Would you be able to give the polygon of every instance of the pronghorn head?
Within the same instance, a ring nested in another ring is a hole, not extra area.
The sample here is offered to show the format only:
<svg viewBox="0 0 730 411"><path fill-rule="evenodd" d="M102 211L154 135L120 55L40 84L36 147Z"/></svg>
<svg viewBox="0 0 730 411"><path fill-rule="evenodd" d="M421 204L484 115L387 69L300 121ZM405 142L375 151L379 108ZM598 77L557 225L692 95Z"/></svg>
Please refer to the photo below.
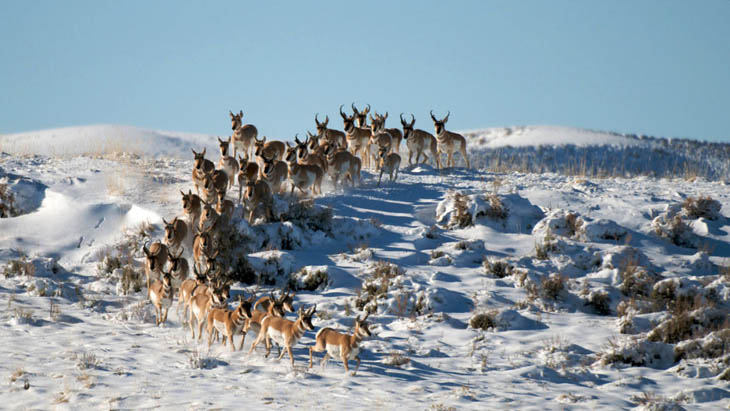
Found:
<svg viewBox="0 0 730 411"><path fill-rule="evenodd" d="M361 320L359 315L355 321L355 334L361 338L367 337L371 336L371 332L370 332L368 324L366 321L369 315L369 311Z"/></svg>
<svg viewBox="0 0 730 411"><path fill-rule="evenodd" d="M278 317L284 317L285 313L284 304L282 300L275 297L273 292L271 292L269 297L271 314Z"/></svg>
<svg viewBox="0 0 730 411"><path fill-rule="evenodd" d="M287 140L286 145L285 161L290 164L296 163L298 156L297 152L299 147L298 145L292 146ZM298 137L297 140L298 142Z"/></svg>
<svg viewBox="0 0 730 411"><path fill-rule="evenodd" d="M447 122L450 114L450 110L447 115L447 116L442 119L443 120L438 120L433 114L432 109L430 113L432 119L434 123L435 131L436 135L441 135L445 130L445 125Z"/></svg>
<svg viewBox="0 0 730 411"><path fill-rule="evenodd" d="M167 220L163 218L162 220L164 224L165 228L165 238L167 241L169 245L171 243L170 242L174 240L175 236L175 226L178 220L178 217L176 217L171 221L173 222L168 222Z"/></svg>
<svg viewBox="0 0 730 411"><path fill-rule="evenodd" d="M245 195L245 199L248 201L252 201L255 195L255 182L253 181L248 181L246 185Z"/></svg>
<svg viewBox="0 0 730 411"><path fill-rule="evenodd" d="M414 126L415 122L415 118L412 113L411 115L412 119L410 123L407 122L403 117L403 113L401 113L400 118L403 129L403 139L407 139L413 131Z"/></svg>
<svg viewBox="0 0 730 411"><path fill-rule="evenodd" d="M204 206L201 213L200 224L202 224L207 221L214 221L217 217L217 212L216 212L213 204L206 201L202 200ZM208 183L206 180L206 185ZM206 186L206 190L208 189Z"/></svg>
<svg viewBox="0 0 730 411"><path fill-rule="evenodd" d="M378 153L379 153L379 157L384 161L386 158L388 154L388 149L384 147L380 147Z"/></svg>
<svg viewBox="0 0 730 411"><path fill-rule="evenodd" d="M269 159L264 156L263 158L265 164L263 170L263 174L266 175L270 174L273 170L275 164L274 159Z"/></svg>
<svg viewBox="0 0 730 411"><path fill-rule="evenodd" d="M217 263L217 258L219 254L219 250L217 250L212 254L208 254L207 250L203 249L203 253L206 259L206 264L208 272L213 271L217 271L218 268Z"/></svg>
<svg viewBox="0 0 730 411"><path fill-rule="evenodd" d="M301 306L297 312L299 320L300 319L303 326L306 330L313 330L314 328L312 321L312 317L316 310L316 304L309 309L305 311Z"/></svg>
<svg viewBox="0 0 730 411"><path fill-rule="evenodd" d="M355 115L349 116L342 110L343 106L342 104L340 107L340 114L343 119L343 124L344 124L343 128L345 132L349 132L351 129L352 131L355 126Z"/></svg>
<svg viewBox="0 0 730 411"><path fill-rule="evenodd" d="M182 255L184 251L184 247L181 246L178 255L174 255L171 251L168 250L168 259L170 262L170 271L173 273L177 273L180 269L180 262L182 258Z"/></svg>
<svg viewBox="0 0 730 411"><path fill-rule="evenodd" d="M296 293L291 294L287 291L286 293L282 294L280 298L277 300L281 303L282 308L288 312L294 312L293 303L293 299L296 294Z"/></svg>
<svg viewBox="0 0 730 411"><path fill-rule="evenodd" d="M237 310L239 315L248 319L252 317L251 310L252 306L255 295L253 295L246 300L242 294L238 296L238 300L239 304Z"/></svg>
<svg viewBox="0 0 730 411"><path fill-rule="evenodd" d="M232 130L236 130L236 129L241 127L242 123L242 119L243 115L242 110L237 114L233 114L230 110L229 112L230 118L231 116L232 126Z"/></svg>
<svg viewBox="0 0 730 411"><path fill-rule="evenodd" d="M193 149L191 149L194 155L194 168L199 171L203 171L204 167L205 160L206 148L204 148L202 152L197 152Z"/></svg>
<svg viewBox="0 0 730 411"><path fill-rule="evenodd" d="M221 156L226 156L228 155L228 151L231 140L231 137L227 140L223 140L219 137L218 137L220 152L221 152Z"/></svg>
<svg viewBox="0 0 730 411"><path fill-rule="evenodd" d="M316 151L317 149L320 145L320 138L318 135L312 134L308 129L307 131L307 149L310 153Z"/></svg>
<svg viewBox="0 0 730 411"><path fill-rule="evenodd" d="M217 203L222 209L223 205L223 204L225 200L226 192L225 190L220 190L216 189Z"/></svg>
<svg viewBox="0 0 730 411"><path fill-rule="evenodd" d="M162 273L161 280L163 285L163 289L169 289L172 285L172 274L171 270L164 270L163 268Z"/></svg>
<svg viewBox="0 0 730 411"><path fill-rule="evenodd" d="M200 207L200 201L199 197L195 194L194 195L190 189L187 194L182 191L179 192L182 194L182 198L183 210L186 212L191 212L195 209Z"/></svg>
<svg viewBox="0 0 730 411"><path fill-rule="evenodd" d="M381 116L379 116L376 111L375 114L375 118L371 115L369 116L371 121L370 128L373 135L374 135L381 131L384 127L384 122Z"/></svg>
<svg viewBox="0 0 730 411"><path fill-rule="evenodd" d="M354 104L353 102L351 106L354 114L355 120L357 127L365 127L367 122L367 117L370 111L370 105L368 104L366 108L362 111L358 111L358 110Z"/></svg>
<svg viewBox="0 0 730 411"><path fill-rule="evenodd" d="M260 140L256 138L254 138L255 150L255 155L257 156L261 156L263 155L263 151L266 141L266 136L262 136L264 137Z"/></svg>
<svg viewBox="0 0 730 411"><path fill-rule="evenodd" d="M193 264L193 269L196 281L201 284L202 284L206 283L207 279L207 270L206 273L200 273L197 267L197 264Z"/></svg>
<svg viewBox="0 0 730 411"><path fill-rule="evenodd" d="M329 120L327 115L324 122L319 122L318 119L318 112L315 116L315 121L316 125L317 133L318 136L322 136L326 131L328 124Z"/></svg>
<svg viewBox="0 0 730 411"><path fill-rule="evenodd" d="M297 160L304 160L309 153L308 149L309 143L309 138L308 138L303 142L298 139L298 135L295 135L295 141L296 145L295 147L297 155Z"/></svg>
<svg viewBox="0 0 730 411"><path fill-rule="evenodd" d="M159 271L163 268L159 266L158 257L163 249L162 244L158 242L154 242L148 249L147 243L143 245L143 251L146 257L146 263L150 271ZM167 250L166 246L164 250Z"/></svg>
<svg viewBox="0 0 730 411"><path fill-rule="evenodd" d="M248 153L246 153L245 156L238 155L239 166L239 170L241 171L244 171L248 164Z"/></svg>

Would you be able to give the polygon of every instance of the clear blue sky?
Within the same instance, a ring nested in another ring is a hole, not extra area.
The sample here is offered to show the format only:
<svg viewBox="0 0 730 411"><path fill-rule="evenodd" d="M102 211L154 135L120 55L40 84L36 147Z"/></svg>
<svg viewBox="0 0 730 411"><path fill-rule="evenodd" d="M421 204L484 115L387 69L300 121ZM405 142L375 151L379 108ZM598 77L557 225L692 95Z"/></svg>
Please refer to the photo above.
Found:
<svg viewBox="0 0 730 411"><path fill-rule="evenodd" d="M399 112L415 113L418 127L431 130L430 108L440 116L451 110L450 129L462 129L533 124L554 124L661 136L730 141L730 0L678 1L364 1L290 1L4 1L0 2L0 133L104 123L133 125L148 128L230 135L229 110L244 110L244 121L256 124L260 134L285 140L314 127L314 113L328 114L334 127L342 128L337 107L354 102L390 112L389 126L396 126Z"/></svg>

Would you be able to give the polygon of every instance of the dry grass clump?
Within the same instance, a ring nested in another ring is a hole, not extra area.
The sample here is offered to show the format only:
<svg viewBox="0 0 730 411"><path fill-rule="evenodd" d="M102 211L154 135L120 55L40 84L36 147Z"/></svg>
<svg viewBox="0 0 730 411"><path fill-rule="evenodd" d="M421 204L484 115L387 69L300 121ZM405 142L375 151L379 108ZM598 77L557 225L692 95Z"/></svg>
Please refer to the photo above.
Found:
<svg viewBox="0 0 730 411"><path fill-rule="evenodd" d="M611 315L610 302L610 297L608 293L604 291L596 291L589 294L585 304L590 306L600 315Z"/></svg>
<svg viewBox="0 0 730 411"><path fill-rule="evenodd" d="M495 329L498 327L497 319L498 311L496 310L490 310L492 311L478 313L472 316L469 321L469 325L471 328L484 330Z"/></svg>
<svg viewBox="0 0 730 411"><path fill-rule="evenodd" d="M326 233L331 233L332 229L333 215L333 210L329 207L322 207L316 206L313 199L296 200L289 204L289 208L287 212L281 215L282 221L290 221L295 225L315 231L322 231Z"/></svg>
<svg viewBox="0 0 730 411"><path fill-rule="evenodd" d="M290 275L289 282L289 289L296 291L301 290L314 291L318 289L323 288L328 284L329 280L327 269L314 269L310 267L304 267L297 272Z"/></svg>
<svg viewBox="0 0 730 411"><path fill-rule="evenodd" d="M659 277L638 264L638 259L634 258L628 258L619 269L622 281L618 289L625 295L631 297L648 297L651 293L656 282L658 281Z"/></svg>
<svg viewBox="0 0 730 411"><path fill-rule="evenodd" d="M21 254L20 258L9 261L3 271L4 278L8 278L18 276L24 276L33 277L35 274L35 267L32 262L28 261L27 256Z"/></svg>
<svg viewBox="0 0 730 411"><path fill-rule="evenodd" d="M14 217L19 215L19 211L15 207L15 198L13 193L9 189L7 184L2 183L0 186L0 218L5 218Z"/></svg>
<svg viewBox="0 0 730 411"><path fill-rule="evenodd" d="M512 275L513 271L513 266L503 260L497 260L486 258L484 258L483 263L483 267L486 273L495 276L499 278L503 278Z"/></svg>
<svg viewBox="0 0 730 411"><path fill-rule="evenodd" d="M383 261L378 261L373 265L371 276L363 282L362 288L357 290L357 294L354 300L354 303L358 310L365 310L372 313L377 312L377 300L387 298L389 290L391 286L391 280L405 273L403 269L395 264Z"/></svg>
<svg viewBox="0 0 730 411"><path fill-rule="evenodd" d="M669 303L668 312L671 315L647 334L648 341L656 341L668 343L676 343L690 339L703 337L711 332L727 328L730 324L728 320L730 312L726 309L720 309L713 306L711 302L698 295L693 298L689 297L677 298Z"/></svg>
<svg viewBox="0 0 730 411"><path fill-rule="evenodd" d="M469 197L459 192L453 193L454 210L448 223L449 228L464 228L473 224L472 216L468 209L468 205Z"/></svg>
<svg viewBox="0 0 730 411"><path fill-rule="evenodd" d="M102 362L96 356L93 352L85 352L80 355L76 355L75 358L77 367L81 370L94 369L98 368Z"/></svg>
<svg viewBox="0 0 730 411"><path fill-rule="evenodd" d="M584 223L582 219L578 215L574 213L568 213L565 217L566 226L568 230L569 237L573 237L580 232L580 230Z"/></svg>
<svg viewBox="0 0 730 411"><path fill-rule="evenodd" d="M495 193L491 193L485 196L489 204L489 208L485 214L487 217L495 220L499 220L507 218L509 214L509 210L505 206L499 196Z"/></svg>
<svg viewBox="0 0 730 411"><path fill-rule="evenodd" d="M682 207L688 217L695 219L701 217L713 220L719 219L720 214L721 204L709 196L695 198L690 196L683 202Z"/></svg>
<svg viewBox="0 0 730 411"><path fill-rule="evenodd" d="M394 351L383 361L384 364L399 367L408 364L411 360L402 353Z"/></svg>
<svg viewBox="0 0 730 411"><path fill-rule="evenodd" d="M535 255L538 260L549 260L549 252L554 252L558 250L557 241L555 237L552 233L550 229L548 228L545 233L545 235L541 242L535 242Z"/></svg>
<svg viewBox="0 0 730 411"><path fill-rule="evenodd" d="M540 287L540 296L544 298L552 300L556 300L560 294L564 290L567 281L567 277L556 273L552 273L549 277L543 278Z"/></svg>

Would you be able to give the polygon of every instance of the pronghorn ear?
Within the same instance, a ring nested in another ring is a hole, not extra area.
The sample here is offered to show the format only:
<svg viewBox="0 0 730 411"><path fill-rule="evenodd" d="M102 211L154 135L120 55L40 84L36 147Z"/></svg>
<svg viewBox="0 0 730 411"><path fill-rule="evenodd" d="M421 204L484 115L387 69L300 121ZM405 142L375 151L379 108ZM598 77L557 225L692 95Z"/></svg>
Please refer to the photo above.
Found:
<svg viewBox="0 0 730 411"><path fill-rule="evenodd" d="M313 315L316 310L316 303L308 312L307 314L310 316Z"/></svg>
<svg viewBox="0 0 730 411"><path fill-rule="evenodd" d="M220 137L217 137L218 141L221 143L223 143L223 139L222 141Z"/></svg>
<svg viewBox="0 0 730 411"><path fill-rule="evenodd" d="M195 157L196 156L197 156L198 153L193 149L191 147L191 150Z"/></svg>
<svg viewBox="0 0 730 411"><path fill-rule="evenodd" d="M163 219L162 217L162 220L165 225L169 225L169 224L164 217Z"/></svg>
<svg viewBox="0 0 730 411"><path fill-rule="evenodd" d="M243 113L242 110L240 110L239 115L241 117L243 117Z"/></svg>
<svg viewBox="0 0 730 411"><path fill-rule="evenodd" d="M183 197L184 196L186 195L181 189L180 192Z"/></svg>
<svg viewBox="0 0 730 411"><path fill-rule="evenodd" d="M229 110L229 114L231 118L234 118L234 114L232 113L233 112Z"/></svg>

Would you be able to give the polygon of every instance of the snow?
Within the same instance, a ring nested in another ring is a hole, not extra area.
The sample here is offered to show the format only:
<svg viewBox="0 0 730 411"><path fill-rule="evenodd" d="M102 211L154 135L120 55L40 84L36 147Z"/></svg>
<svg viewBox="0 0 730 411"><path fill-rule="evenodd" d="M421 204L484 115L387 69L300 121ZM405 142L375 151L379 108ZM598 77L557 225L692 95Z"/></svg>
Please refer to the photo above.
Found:
<svg viewBox="0 0 730 411"><path fill-rule="evenodd" d="M112 256L141 268L144 225L152 224L151 240L162 238L162 220L182 215L179 191L191 189L192 149L207 147L208 158L218 161L216 136L147 130L123 126L87 126L0 136L0 179L16 194L19 216L0 219L0 313L0 373L8 386L0 395L4 408L225 408L251 408L442 409L561 408L582 409L667 408L718 409L730 407L728 333L730 278L724 268L730 255L730 194L721 175L717 179L611 175L602 177L457 168L438 171L430 165L402 166L397 180L376 187L377 174L365 169L361 186L334 189L329 181L311 206L287 195L276 199L280 220L250 224L235 217L233 232L246 242L239 250L262 280L260 284L233 283L231 307L240 293L263 295L290 285L296 289L295 308L317 305L313 326L293 348L294 368L286 355L281 361L259 349L247 355L255 335L247 335L243 352L192 338L174 302L166 324L157 327L144 284L124 290L125 269L113 265ZM488 156L488 150L548 145L558 154L571 145L612 156L646 155L661 140L559 127L532 126L469 132L470 157ZM371 336L361 342L361 364L356 376L347 375L339 359L308 369L308 355L317 331L325 327L351 334L355 317L368 311ZM692 337L671 343L679 304L686 304ZM706 215L686 211L685 200L711 196ZM470 321L475 314L485 314L493 324L484 331ZM457 197L463 200L468 219L457 218ZM683 155L675 141L664 148L669 155ZM498 275L485 266L499 264L506 269ZM634 159L652 165L653 158Z"/></svg>

